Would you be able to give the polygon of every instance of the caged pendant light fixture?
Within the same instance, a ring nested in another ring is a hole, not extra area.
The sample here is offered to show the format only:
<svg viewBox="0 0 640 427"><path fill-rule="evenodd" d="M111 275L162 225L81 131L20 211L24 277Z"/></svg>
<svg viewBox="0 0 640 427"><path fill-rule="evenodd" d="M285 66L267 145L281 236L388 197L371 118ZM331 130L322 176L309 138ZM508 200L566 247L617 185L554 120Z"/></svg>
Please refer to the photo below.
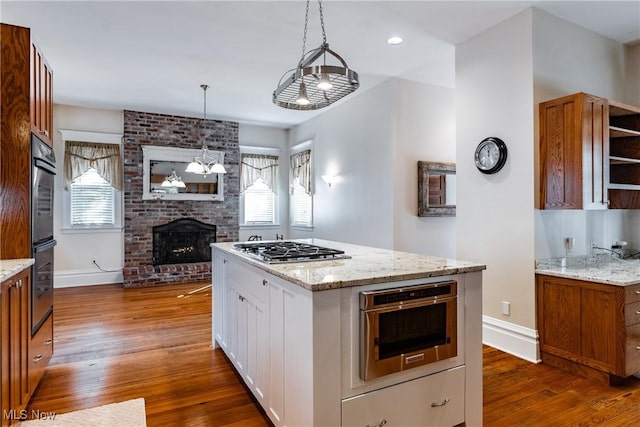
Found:
<svg viewBox="0 0 640 427"><path fill-rule="evenodd" d="M273 93L273 103L284 108L298 110L317 110L328 106L356 90L359 86L359 80L357 72L348 68L347 64L342 57L330 49L326 39L322 2L318 0L323 41L321 46L306 53L306 43L310 1L307 0L301 58L296 67L284 73L279 82L277 87ZM335 65L327 64L327 56L335 58L339 64ZM321 64L314 65L314 62L321 58Z"/></svg>
<svg viewBox="0 0 640 427"><path fill-rule="evenodd" d="M186 172L201 174L206 177L209 174L226 174L226 171L224 167L220 162L220 157L217 155L211 155L206 144L206 132L203 138L203 146L201 155L194 157L193 161L189 163L185 171ZM209 85L203 84L200 86L203 90L204 94L204 104L203 127L206 131L206 91Z"/></svg>

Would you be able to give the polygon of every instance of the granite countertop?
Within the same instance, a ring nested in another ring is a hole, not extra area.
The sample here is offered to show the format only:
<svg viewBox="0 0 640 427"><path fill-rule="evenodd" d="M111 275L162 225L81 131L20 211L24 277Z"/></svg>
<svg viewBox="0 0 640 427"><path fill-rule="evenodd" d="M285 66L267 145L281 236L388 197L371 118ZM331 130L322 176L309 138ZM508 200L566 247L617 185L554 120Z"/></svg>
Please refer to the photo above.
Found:
<svg viewBox="0 0 640 427"><path fill-rule="evenodd" d="M34 259L29 258L27 259L22 259L0 260L0 282L7 280L34 264Z"/></svg>
<svg viewBox="0 0 640 427"><path fill-rule="evenodd" d="M588 256L564 258L556 258L536 261L535 273L546 275L614 285L621 286L627 286L640 284L640 260L634 259L622 259L613 257L608 254L600 254L593 256Z"/></svg>
<svg viewBox="0 0 640 427"><path fill-rule="evenodd" d="M476 263L383 249L368 247L318 239L299 239L295 241L342 250L352 258L348 259L276 264L267 264L252 258L232 249L236 242L212 243L211 246L226 252L249 264L311 291L317 291L379 283L434 277L480 271L486 269L485 265Z"/></svg>

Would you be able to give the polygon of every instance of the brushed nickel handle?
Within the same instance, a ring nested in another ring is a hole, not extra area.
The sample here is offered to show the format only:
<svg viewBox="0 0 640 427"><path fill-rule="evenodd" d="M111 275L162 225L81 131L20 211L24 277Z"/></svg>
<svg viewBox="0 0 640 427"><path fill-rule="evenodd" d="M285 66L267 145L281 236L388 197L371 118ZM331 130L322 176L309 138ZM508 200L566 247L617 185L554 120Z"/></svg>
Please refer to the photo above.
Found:
<svg viewBox="0 0 640 427"><path fill-rule="evenodd" d="M635 290L635 294L638 295L640 295L640 288L639 290Z"/></svg>
<svg viewBox="0 0 640 427"><path fill-rule="evenodd" d="M640 310L638 310L634 313L637 315L640 315Z"/></svg>
<svg viewBox="0 0 640 427"><path fill-rule="evenodd" d="M387 424L387 420L385 419L383 419L376 424L370 425L368 423L366 427L381 427Z"/></svg>
<svg viewBox="0 0 640 427"><path fill-rule="evenodd" d="M636 345L636 350L640 350L640 345Z"/></svg>
<svg viewBox="0 0 640 427"><path fill-rule="evenodd" d="M431 403L431 407L441 407L446 405L450 400L449 398L445 398L439 402L433 402Z"/></svg>
<svg viewBox="0 0 640 427"><path fill-rule="evenodd" d="M45 341L45 345L48 346L52 344L53 340L52 339L48 339Z"/></svg>
<svg viewBox="0 0 640 427"><path fill-rule="evenodd" d="M37 363L41 360L43 356L41 355L39 355L37 356L32 359L33 361L33 363Z"/></svg>
<svg viewBox="0 0 640 427"><path fill-rule="evenodd" d="M266 279L262 279L264 280L262 282L263 286L267 286L268 283Z"/></svg>

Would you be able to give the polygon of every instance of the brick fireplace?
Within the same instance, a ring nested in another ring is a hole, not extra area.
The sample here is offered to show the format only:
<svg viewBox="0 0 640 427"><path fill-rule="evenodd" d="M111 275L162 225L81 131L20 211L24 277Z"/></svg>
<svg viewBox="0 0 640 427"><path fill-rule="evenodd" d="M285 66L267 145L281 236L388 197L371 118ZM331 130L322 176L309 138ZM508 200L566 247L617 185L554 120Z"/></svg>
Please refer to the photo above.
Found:
<svg viewBox="0 0 640 427"><path fill-rule="evenodd" d="M131 111L124 111L124 118L124 282L124 286L130 287L182 282L191 282L211 279L211 262L178 263L153 265L153 228L181 219L188 218L216 226L216 241L237 241L239 236L238 216L239 182L239 163L238 122L208 120L207 144L209 149L225 151L224 201L176 200L143 200L142 145L149 145L187 148L202 148L202 119Z"/></svg>

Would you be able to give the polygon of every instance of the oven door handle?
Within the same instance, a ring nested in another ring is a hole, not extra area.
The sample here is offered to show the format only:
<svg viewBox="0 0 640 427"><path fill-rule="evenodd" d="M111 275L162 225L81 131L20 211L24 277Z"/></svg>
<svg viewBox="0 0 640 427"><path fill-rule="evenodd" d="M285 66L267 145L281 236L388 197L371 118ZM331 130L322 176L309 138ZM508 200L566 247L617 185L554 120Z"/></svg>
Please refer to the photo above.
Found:
<svg viewBox="0 0 640 427"><path fill-rule="evenodd" d="M57 245L57 241L52 239L33 248L34 252L37 253L43 252L52 248Z"/></svg>
<svg viewBox="0 0 640 427"><path fill-rule="evenodd" d="M42 169L51 174L55 175L56 171L55 166L54 166L47 162L39 158L34 158L34 166L38 168Z"/></svg>

